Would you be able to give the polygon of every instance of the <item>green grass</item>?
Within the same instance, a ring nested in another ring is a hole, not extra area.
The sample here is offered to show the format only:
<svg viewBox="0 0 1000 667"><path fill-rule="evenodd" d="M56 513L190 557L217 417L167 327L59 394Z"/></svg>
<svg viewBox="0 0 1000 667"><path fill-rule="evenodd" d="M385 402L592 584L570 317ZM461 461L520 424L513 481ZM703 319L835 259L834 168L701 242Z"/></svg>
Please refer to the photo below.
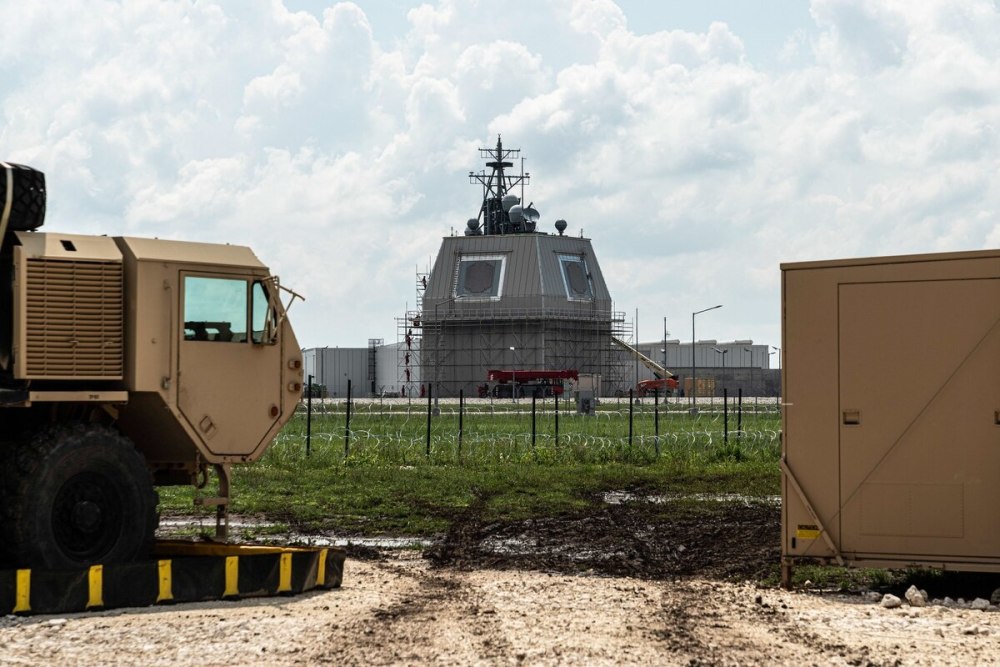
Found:
<svg viewBox="0 0 1000 667"><path fill-rule="evenodd" d="M260 514L303 530L331 530L364 535L431 535L446 530L453 517L471 507L486 520L521 519L584 509L599 502L599 493L611 490L640 490L647 493L737 493L755 495L778 494L779 421L774 411L744 415L742 433L731 432L726 443L722 413L703 413L694 419L679 409L661 418L657 437L651 400L634 410L630 444L628 403L603 405L596 418L562 413L556 441L552 399L538 406L532 445L530 401L468 405L459 442L457 405L442 405L442 414L432 418L430 456L427 452L426 404L381 405L377 402L354 406L346 455L344 405L329 406L313 415L311 451L307 457L305 415L296 415L259 463L234 467L234 513ZM192 490L176 487L161 489L162 508L168 512L192 512ZM735 430L736 418L731 416L730 428Z"/></svg>
<svg viewBox="0 0 1000 667"><path fill-rule="evenodd" d="M730 415L726 442L726 425L720 406L691 419L684 404L671 404L668 412L661 407L658 420L650 400L634 408L630 417L629 404L603 404L595 417L566 412L564 400L557 435L553 400L538 403L533 427L531 400L517 402L484 402L468 405L460 425L457 405L442 405L441 414L431 419L430 452L428 448L426 404L382 404L375 402L353 407L348 438L344 404L325 404L313 414L313 444L325 443L348 453L347 459L359 463L393 463L417 465L423 463L599 463L616 462L647 463L662 457L686 460L695 463L704 458L739 462L776 461L779 442L780 418L772 408L758 413L745 412L741 431L737 431L737 416ZM306 420L300 413L279 437L279 443L305 440Z"/></svg>

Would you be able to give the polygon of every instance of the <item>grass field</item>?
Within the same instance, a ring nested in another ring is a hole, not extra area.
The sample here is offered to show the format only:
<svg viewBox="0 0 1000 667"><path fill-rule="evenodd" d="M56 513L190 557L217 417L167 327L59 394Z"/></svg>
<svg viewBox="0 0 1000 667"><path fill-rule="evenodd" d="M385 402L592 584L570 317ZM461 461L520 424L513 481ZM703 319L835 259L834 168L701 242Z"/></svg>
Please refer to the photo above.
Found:
<svg viewBox="0 0 1000 667"><path fill-rule="evenodd" d="M688 415L686 403L654 408L652 400L630 407L627 401L605 400L594 417L560 411L558 438L554 401L538 402L533 413L530 398L514 402L471 401L459 415L458 401L441 403L441 414L431 418L429 451L427 403L374 401L352 403L349 434L345 403L315 403L308 456L306 415L300 410L258 464L234 467L234 513L261 514L304 530L332 530L365 535L391 534L426 535L444 531L456 514L473 505L487 518L520 519L582 509L599 502L599 493L615 490L639 490L653 494L734 493L757 496L779 493L780 420L773 404L756 412L745 406L739 431L737 414L729 413L727 437L722 405L704 406L697 417ZM178 487L161 489L162 507L168 512L191 512L192 490Z"/></svg>
<svg viewBox="0 0 1000 667"><path fill-rule="evenodd" d="M330 532L342 536L439 536L473 516L480 522L509 522L556 517L600 516L608 507L604 493L623 492L669 498L668 502L643 507L643 521L667 517L682 524L689 518L710 529L722 506L701 494L734 494L757 497L779 494L780 419L775 404L746 406L741 421L730 411L727 438L722 404L704 405L694 418L682 401L658 408L658 423L651 401L630 407L627 401L606 400L593 418L560 411L558 439L555 430L554 401L536 404L533 430L531 401L474 401L466 405L460 420L457 402L441 402L441 414L430 418L430 453L427 448L427 404L414 401L365 401L352 404L349 434L345 403L315 403L309 454L306 445L307 424L303 406L258 463L234 467L233 513L266 518L258 533ZM795 582L825 588L886 588L924 579L910 571L891 571L801 565L795 569ZM163 513L197 514L190 487L160 488ZM777 559L759 580L774 586L778 580Z"/></svg>

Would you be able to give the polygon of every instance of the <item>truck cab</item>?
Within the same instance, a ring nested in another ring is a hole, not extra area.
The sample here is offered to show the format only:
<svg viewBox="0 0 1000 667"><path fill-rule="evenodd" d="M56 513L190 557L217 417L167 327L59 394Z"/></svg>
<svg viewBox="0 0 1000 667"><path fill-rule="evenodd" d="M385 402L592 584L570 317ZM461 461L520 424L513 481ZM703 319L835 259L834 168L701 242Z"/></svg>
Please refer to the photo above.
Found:
<svg viewBox="0 0 1000 667"><path fill-rule="evenodd" d="M302 357L282 300L279 281L248 247L143 238L47 233L8 215L0 224L0 467L0 561L64 567L135 559L148 551L157 522L155 485L190 484L203 487L212 470L217 474L218 491L208 502L219 507L220 533L224 536L231 464L257 461L295 410L302 388ZM1 169L0 193L16 200L19 172Z"/></svg>

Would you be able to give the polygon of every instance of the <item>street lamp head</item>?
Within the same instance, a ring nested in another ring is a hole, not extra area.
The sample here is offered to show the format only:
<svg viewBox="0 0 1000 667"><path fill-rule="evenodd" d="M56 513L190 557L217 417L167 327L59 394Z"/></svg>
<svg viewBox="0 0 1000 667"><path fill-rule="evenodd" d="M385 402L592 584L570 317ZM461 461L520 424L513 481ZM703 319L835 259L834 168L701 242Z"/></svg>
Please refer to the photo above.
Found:
<svg viewBox="0 0 1000 667"><path fill-rule="evenodd" d="M699 314L712 310L717 309L723 307L721 303L718 305L714 306L697 311L692 314L693 316Z"/></svg>

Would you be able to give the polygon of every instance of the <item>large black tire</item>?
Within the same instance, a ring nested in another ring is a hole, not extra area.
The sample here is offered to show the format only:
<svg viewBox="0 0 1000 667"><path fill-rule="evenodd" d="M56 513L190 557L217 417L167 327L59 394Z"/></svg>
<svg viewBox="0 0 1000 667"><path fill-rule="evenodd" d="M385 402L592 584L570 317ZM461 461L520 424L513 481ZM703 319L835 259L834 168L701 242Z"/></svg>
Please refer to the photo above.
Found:
<svg viewBox="0 0 1000 667"><path fill-rule="evenodd" d="M3 163L0 167L0 216L8 203L8 177L12 184L9 197L10 208L8 230L22 231L33 230L43 225L46 209L46 189L44 173L27 166L11 163Z"/></svg>
<svg viewBox="0 0 1000 667"><path fill-rule="evenodd" d="M74 569L97 563L121 563L143 558L150 552L158 521L157 508L158 498L143 459L128 440L111 428L97 425L74 424L47 427L28 442L15 447L0 473L3 479L0 501L0 532L5 559L17 566Z"/></svg>

